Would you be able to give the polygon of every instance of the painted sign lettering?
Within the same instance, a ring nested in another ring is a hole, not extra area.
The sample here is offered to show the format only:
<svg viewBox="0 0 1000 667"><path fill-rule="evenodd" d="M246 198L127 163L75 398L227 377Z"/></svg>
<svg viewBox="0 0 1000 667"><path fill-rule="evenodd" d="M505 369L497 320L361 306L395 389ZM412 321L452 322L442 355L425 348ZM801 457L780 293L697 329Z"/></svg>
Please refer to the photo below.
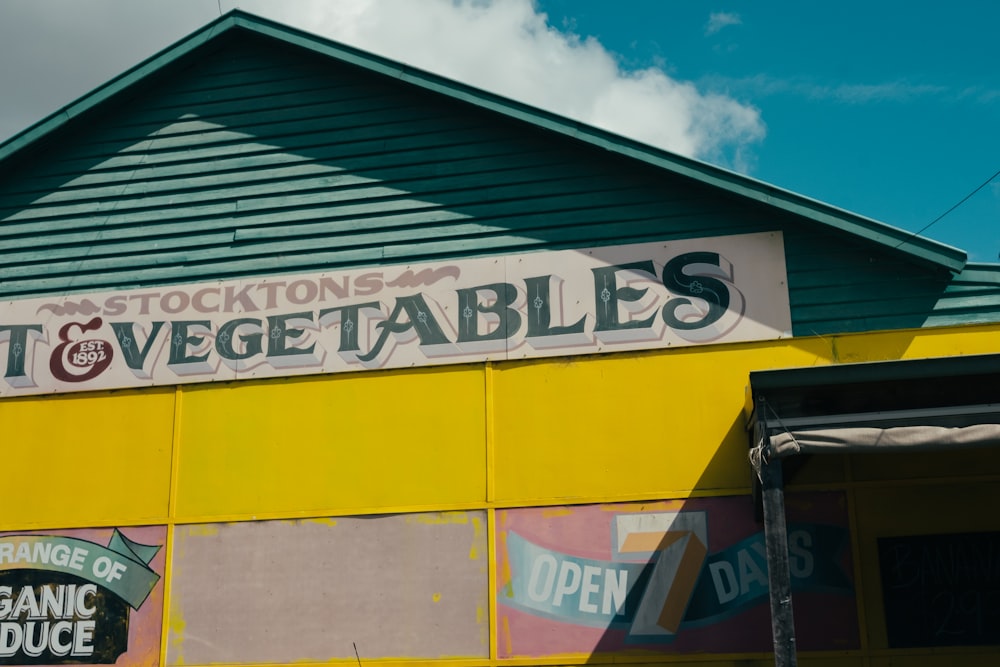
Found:
<svg viewBox="0 0 1000 667"><path fill-rule="evenodd" d="M151 566L161 547L139 543L115 529L104 543L92 541L93 533L108 531L84 530L53 534L36 533L0 535L0 665L92 664L157 664L159 652L153 634L158 635L162 607L159 600L148 602L161 577ZM152 530L162 541L163 529L141 528L131 530L147 538Z"/></svg>
<svg viewBox="0 0 1000 667"><path fill-rule="evenodd" d="M501 657L541 657L569 653L648 651L677 652L755 652L769 649L768 576L762 528L754 521L752 501L745 496L621 505L512 509L498 512L498 605ZM802 644L812 649L842 649L857 646L857 626L843 495L828 493L790 497L789 552L792 582L797 605L824 607L824 614L809 617L825 619L823 627L799 627Z"/></svg>
<svg viewBox="0 0 1000 667"><path fill-rule="evenodd" d="M0 308L0 396L282 376L503 359L512 359L767 339L789 335L790 318L780 233L758 234L463 260L441 264L406 266L8 302Z"/></svg>

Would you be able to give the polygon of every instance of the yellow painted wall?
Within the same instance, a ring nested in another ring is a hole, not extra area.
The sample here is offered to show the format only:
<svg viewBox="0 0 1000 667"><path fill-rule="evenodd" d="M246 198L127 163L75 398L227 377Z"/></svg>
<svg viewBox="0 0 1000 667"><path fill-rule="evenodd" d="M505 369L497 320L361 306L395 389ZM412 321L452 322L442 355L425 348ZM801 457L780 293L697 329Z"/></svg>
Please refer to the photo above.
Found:
<svg viewBox="0 0 1000 667"><path fill-rule="evenodd" d="M745 457L747 445L743 410L749 370L829 362L829 351L821 339L777 345L732 345L710 350L689 348L663 353L645 353L499 365L495 376L496 490L498 503L523 504L643 498L683 497L694 491L731 493L748 491L750 479Z"/></svg>
<svg viewBox="0 0 1000 667"><path fill-rule="evenodd" d="M229 384L221 387L209 385L179 389L181 411L176 496L176 515L187 519L303 516L421 506L483 505L486 498L485 399L484 370L480 367L454 367Z"/></svg>
<svg viewBox="0 0 1000 667"><path fill-rule="evenodd" d="M1000 325L823 337L587 357L324 376L0 401L5 469L19 472L6 475L0 530L194 523L419 511L486 510L489 544L495 542L494 510L499 507L677 498L745 493L751 488L744 420L745 392L750 370L881 360L1000 352ZM833 665L892 664L943 665L958 654L965 664L985 664L989 650L890 652L886 647L875 546L878 536L1000 529L1000 520L971 508L1000 505L1000 458L992 452L969 452L946 458L925 455L833 457L806 465L792 485L804 489L839 489L847 493L855 536L861 621L866 630L861 651L803 657L802 664ZM734 656L742 664L767 664L763 655ZM494 636L490 658L474 664L497 665ZM170 571L166 573L168 608Z"/></svg>
<svg viewBox="0 0 1000 667"><path fill-rule="evenodd" d="M175 392L171 387L146 390L0 400L0 459L4 473L0 509L0 528L7 530L40 527L60 528L161 523L167 518Z"/></svg>

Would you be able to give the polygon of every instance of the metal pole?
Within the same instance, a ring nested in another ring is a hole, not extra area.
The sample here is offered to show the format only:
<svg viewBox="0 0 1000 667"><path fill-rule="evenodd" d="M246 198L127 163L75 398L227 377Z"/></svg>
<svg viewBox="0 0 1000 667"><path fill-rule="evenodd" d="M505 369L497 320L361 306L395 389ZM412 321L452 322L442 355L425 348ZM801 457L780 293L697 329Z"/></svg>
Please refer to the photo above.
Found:
<svg viewBox="0 0 1000 667"><path fill-rule="evenodd" d="M766 552L768 569L771 618L776 667L796 667L797 658L792 601L789 558L785 512L782 466L780 459L767 460L764 455L761 462L761 485ZM757 402L758 421L764 421L764 401L761 397ZM766 425L761 423L763 438L767 437Z"/></svg>

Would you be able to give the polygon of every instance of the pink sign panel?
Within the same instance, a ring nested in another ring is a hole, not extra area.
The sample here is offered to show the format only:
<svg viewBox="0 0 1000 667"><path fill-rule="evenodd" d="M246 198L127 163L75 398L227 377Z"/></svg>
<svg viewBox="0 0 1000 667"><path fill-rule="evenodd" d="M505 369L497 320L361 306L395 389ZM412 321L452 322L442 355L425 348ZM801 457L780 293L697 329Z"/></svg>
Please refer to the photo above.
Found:
<svg viewBox="0 0 1000 667"><path fill-rule="evenodd" d="M165 526L40 531L0 534L0 665L113 664L130 667L156 667L159 663L162 609Z"/></svg>
<svg viewBox="0 0 1000 667"><path fill-rule="evenodd" d="M500 657L540 657L572 654L648 652L696 652L729 653L762 652L772 650L765 543L762 526L755 521L752 499L744 496L628 504L502 510L497 513L497 589ZM798 646L804 650L844 650L858 647L858 629L845 498L840 492L790 495L787 502L790 559Z"/></svg>

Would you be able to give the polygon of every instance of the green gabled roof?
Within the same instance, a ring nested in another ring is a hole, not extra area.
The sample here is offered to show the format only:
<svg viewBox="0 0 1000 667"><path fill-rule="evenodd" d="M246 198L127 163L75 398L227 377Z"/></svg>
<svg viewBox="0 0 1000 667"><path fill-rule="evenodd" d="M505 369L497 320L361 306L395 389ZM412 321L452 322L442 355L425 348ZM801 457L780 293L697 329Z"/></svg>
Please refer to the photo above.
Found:
<svg viewBox="0 0 1000 667"><path fill-rule="evenodd" d="M905 255L913 259L957 272L965 266L968 257L964 251L782 189L737 173L634 141L479 89L240 11L234 10L47 117L0 145L0 164L17 153L28 150L40 140L144 81L148 77L177 63L193 52L232 30L245 30L395 79L423 89L528 123L535 127L663 169L746 199L764 204Z"/></svg>

